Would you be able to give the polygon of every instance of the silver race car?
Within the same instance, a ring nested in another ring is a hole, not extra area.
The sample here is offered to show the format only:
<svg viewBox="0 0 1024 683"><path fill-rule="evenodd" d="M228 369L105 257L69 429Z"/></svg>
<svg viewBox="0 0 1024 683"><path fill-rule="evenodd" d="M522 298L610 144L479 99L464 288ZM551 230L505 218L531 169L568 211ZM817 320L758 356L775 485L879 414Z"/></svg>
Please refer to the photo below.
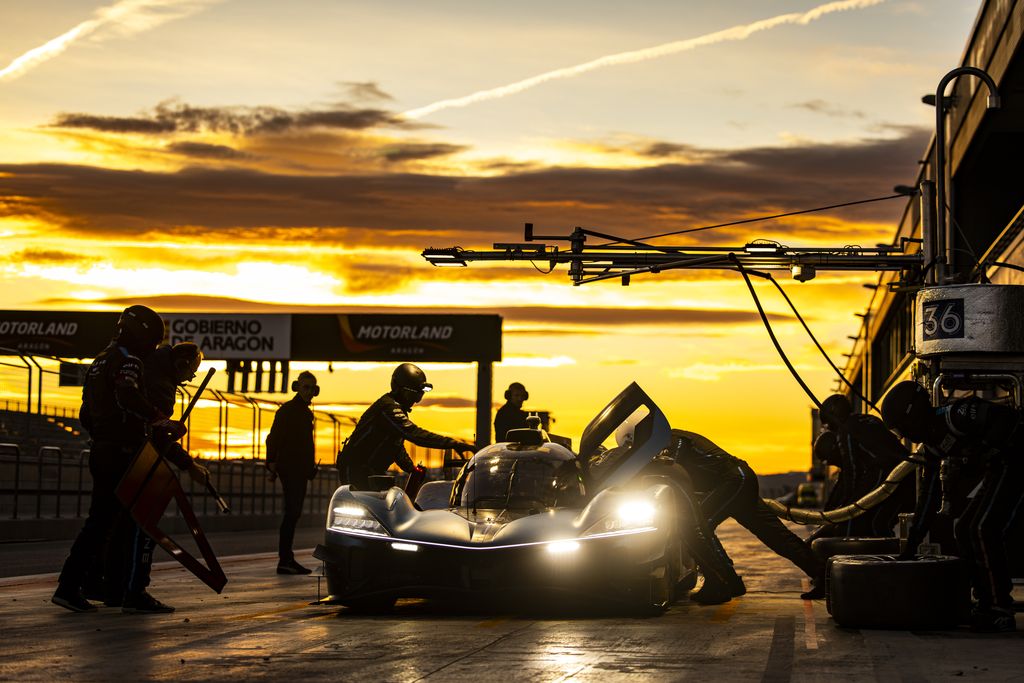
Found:
<svg viewBox="0 0 1024 683"><path fill-rule="evenodd" d="M678 493L670 477L649 474L652 462L670 442L669 424L661 410L635 382L609 403L584 431L578 454L551 441L540 428L510 431L510 440L483 448L464 464L454 481L427 482L412 501L400 487L370 492L342 486L334 493L328 510L324 543L318 546L313 555L323 561L329 595L321 603L376 609L389 607L399 597L448 597L505 598L517 604L603 603L657 612L666 608L693 567L681 543Z"/></svg>

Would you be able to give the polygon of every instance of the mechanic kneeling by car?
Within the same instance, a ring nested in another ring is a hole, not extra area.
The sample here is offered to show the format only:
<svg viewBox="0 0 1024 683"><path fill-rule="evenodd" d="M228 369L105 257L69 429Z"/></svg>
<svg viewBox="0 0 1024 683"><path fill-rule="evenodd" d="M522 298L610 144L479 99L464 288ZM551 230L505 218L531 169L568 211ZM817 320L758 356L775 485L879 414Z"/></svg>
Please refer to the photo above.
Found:
<svg viewBox="0 0 1024 683"><path fill-rule="evenodd" d="M422 447L452 449L461 453L474 453L475 446L463 441L431 432L414 424L408 415L414 405L422 400L424 393L432 390L433 385L427 382L425 373L413 363L403 363L394 370L391 380L391 391L383 395L364 412L339 455L336 465L343 482L348 482L354 490L368 490L370 475L384 475L392 464L397 464L404 472L413 473L415 466L404 446L406 440Z"/></svg>
<svg viewBox="0 0 1024 683"><path fill-rule="evenodd" d="M707 520L709 528L713 530L730 516L750 531L771 550L790 561L804 571L812 581L814 587L800 596L804 599L820 599L825 598L824 566L802 539L789 530L760 498L757 475L746 462L731 455L702 435L673 428L670 450L671 457L686 470L692 479L694 487L704 495L699 506ZM715 537L714 542L721 547Z"/></svg>

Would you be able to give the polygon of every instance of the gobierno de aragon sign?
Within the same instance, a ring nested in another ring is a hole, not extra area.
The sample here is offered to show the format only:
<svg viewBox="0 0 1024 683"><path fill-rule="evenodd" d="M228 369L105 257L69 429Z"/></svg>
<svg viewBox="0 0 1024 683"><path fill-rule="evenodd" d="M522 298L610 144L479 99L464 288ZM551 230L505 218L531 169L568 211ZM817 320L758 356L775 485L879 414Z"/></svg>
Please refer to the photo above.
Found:
<svg viewBox="0 0 1024 683"><path fill-rule="evenodd" d="M202 350L206 359L217 360L244 359L285 360L290 359L291 347L291 314L252 315L242 314L195 314L169 313L163 315L167 332L167 343L174 344L187 341L196 343Z"/></svg>

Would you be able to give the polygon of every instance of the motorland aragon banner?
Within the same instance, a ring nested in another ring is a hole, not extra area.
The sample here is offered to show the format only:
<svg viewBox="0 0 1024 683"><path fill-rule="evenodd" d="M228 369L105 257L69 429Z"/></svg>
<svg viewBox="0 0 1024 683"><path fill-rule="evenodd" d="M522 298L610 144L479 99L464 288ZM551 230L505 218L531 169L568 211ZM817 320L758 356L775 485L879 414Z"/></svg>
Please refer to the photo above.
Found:
<svg viewBox="0 0 1024 683"><path fill-rule="evenodd" d="M202 314L168 313L163 315L167 331L167 342L173 344L190 340L200 346L205 358L212 360L242 359L289 360L291 351L292 316L288 314L255 315L251 314Z"/></svg>
<svg viewBox="0 0 1024 683"><path fill-rule="evenodd" d="M92 358L108 345L114 333L116 324L120 314L115 312L19 311L0 311L0 349L9 349L9 351L0 350L0 355L10 355L10 351L19 353L81 358Z"/></svg>
<svg viewBox="0 0 1024 683"><path fill-rule="evenodd" d="M438 361L461 362L483 361L488 362L501 360L501 317L495 315L431 314L318 314L296 316L292 360Z"/></svg>
<svg viewBox="0 0 1024 683"><path fill-rule="evenodd" d="M497 315L426 313L336 313L256 314L160 312L166 324L166 344L192 340L201 347L206 358L212 360L382 361L497 362L502 358L502 318ZM111 341L120 312L0 311L0 355L27 354L51 355L66 358L93 358Z"/></svg>

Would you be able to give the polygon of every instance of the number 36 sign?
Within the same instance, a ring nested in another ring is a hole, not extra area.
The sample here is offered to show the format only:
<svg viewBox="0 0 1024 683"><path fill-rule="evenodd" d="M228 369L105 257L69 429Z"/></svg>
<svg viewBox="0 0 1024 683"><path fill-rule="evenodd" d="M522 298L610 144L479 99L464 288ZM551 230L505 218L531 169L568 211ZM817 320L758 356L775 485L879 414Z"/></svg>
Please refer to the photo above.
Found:
<svg viewBox="0 0 1024 683"><path fill-rule="evenodd" d="M965 334L965 326L964 301L961 297L956 299L934 300L923 303L922 310L923 340L927 340L963 338Z"/></svg>

